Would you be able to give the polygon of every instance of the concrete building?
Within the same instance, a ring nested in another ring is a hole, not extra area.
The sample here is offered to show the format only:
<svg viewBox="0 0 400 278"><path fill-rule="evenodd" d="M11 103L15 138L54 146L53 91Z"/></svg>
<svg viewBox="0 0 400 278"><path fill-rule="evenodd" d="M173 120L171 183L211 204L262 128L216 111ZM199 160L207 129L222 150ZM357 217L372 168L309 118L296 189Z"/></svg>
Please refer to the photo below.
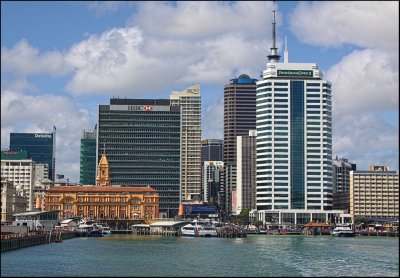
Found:
<svg viewBox="0 0 400 278"><path fill-rule="evenodd" d="M349 214L350 206L350 171L356 170L356 164L350 163L348 159L342 158L336 158L332 162L333 170L332 168L333 180L333 209L338 209L347 211Z"/></svg>
<svg viewBox="0 0 400 278"><path fill-rule="evenodd" d="M13 215L13 198L15 193L15 189L13 185L10 181L7 180L2 178L1 181L1 223L5 222L10 223L11 223Z"/></svg>
<svg viewBox="0 0 400 278"><path fill-rule="evenodd" d="M97 130L96 132L97 127L95 127L93 131L88 131L82 130L80 146L80 185L94 185L96 181L96 140Z"/></svg>
<svg viewBox="0 0 400 278"><path fill-rule="evenodd" d="M251 210L256 209L256 130L250 130L248 136L237 136L237 175L236 198L236 214L240 214L241 210L246 208Z"/></svg>
<svg viewBox="0 0 400 278"><path fill-rule="evenodd" d="M180 175L180 192L181 190L180 202L188 202L200 197L202 190L201 177L202 173L201 156L201 105L200 84L194 84L183 91L173 92L170 94L171 106L180 107L181 121L181 134L180 138L181 144L180 154L181 152Z"/></svg>
<svg viewBox="0 0 400 278"><path fill-rule="evenodd" d="M14 186L19 196L26 197L28 200L28 210L33 210L34 206L34 163L31 158L28 158L29 156L27 151L1 151L1 177L11 182Z"/></svg>
<svg viewBox="0 0 400 278"><path fill-rule="evenodd" d="M216 205L220 202L221 190L224 185L223 173L224 175L224 163L221 161L205 161L203 165L203 201L207 203Z"/></svg>
<svg viewBox="0 0 400 278"><path fill-rule="evenodd" d="M369 172L360 170L354 171L350 171L350 214L354 216L363 216L369 218L385 218L399 220L399 171L391 171L385 166L370 166Z"/></svg>
<svg viewBox="0 0 400 278"><path fill-rule="evenodd" d="M36 163L41 163L49 165L49 178L53 181L55 180L56 154L56 127L53 127L53 132L49 133L10 133L10 151L20 151L22 150L28 152L30 158Z"/></svg>

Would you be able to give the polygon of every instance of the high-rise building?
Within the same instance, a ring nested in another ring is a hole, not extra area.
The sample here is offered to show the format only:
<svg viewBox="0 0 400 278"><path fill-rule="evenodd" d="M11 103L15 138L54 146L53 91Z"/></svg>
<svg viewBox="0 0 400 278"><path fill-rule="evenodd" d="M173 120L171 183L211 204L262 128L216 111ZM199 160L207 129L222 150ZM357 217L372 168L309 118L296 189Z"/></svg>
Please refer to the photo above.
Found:
<svg viewBox="0 0 400 278"><path fill-rule="evenodd" d="M103 152L107 153L107 157L110 168L110 184L136 187L149 186L157 190L160 196L160 217L172 217L177 214L180 201L180 157L181 146L180 142L181 134L181 110L179 106L172 106L170 99L124 99L112 98L109 105L99 105L98 121L97 126L98 133L97 138L97 165Z"/></svg>
<svg viewBox="0 0 400 278"><path fill-rule="evenodd" d="M262 75L263 79L257 82L257 183L256 202L257 210L280 212L279 223L296 224L312 220L326 223L331 216L333 203L332 198L332 116L331 83L323 79L323 75L315 63L289 63L286 48L284 63L280 63L275 42L275 8L273 14L273 43L266 67Z"/></svg>
<svg viewBox="0 0 400 278"><path fill-rule="evenodd" d="M256 129L256 83L257 79L250 78L247 74L242 74L237 78L231 79L230 84L224 85L224 156L223 160L225 165L226 174L225 182L227 183L225 186L225 207L227 215L231 214L233 205L231 201L236 201L234 197L232 200L232 191L236 191L236 144L237 136L247 136L249 131Z"/></svg>
<svg viewBox="0 0 400 278"><path fill-rule="evenodd" d="M206 140L202 140L201 145L202 143L201 150L201 158L202 164L206 161L223 161L223 140L221 139L204 139Z"/></svg>
<svg viewBox="0 0 400 278"><path fill-rule="evenodd" d="M201 178L202 174L201 171L202 167L201 162L201 107L200 84L195 84L182 91L176 92L172 92L170 96L171 106L180 107L181 119L181 167L180 179L181 191L180 202L191 201L201 196L202 189Z"/></svg>
<svg viewBox="0 0 400 278"><path fill-rule="evenodd" d="M82 130L80 149L80 185L94 185L96 182L96 145L97 127L92 131L88 131Z"/></svg>
<svg viewBox="0 0 400 278"><path fill-rule="evenodd" d="M256 130L250 130L248 136L238 136L237 139L237 164L236 162L237 170L236 203L236 214L240 214L241 210L246 209L256 209L256 204L255 200L256 194Z"/></svg>
<svg viewBox="0 0 400 278"><path fill-rule="evenodd" d="M362 170L350 171L350 214L354 216L354 217L359 216L370 218L381 218L391 220L399 220L399 171L389 171L388 167L384 166L378 166L372 165L369 170L365 171Z"/></svg>
<svg viewBox="0 0 400 278"><path fill-rule="evenodd" d="M32 211L34 207L34 168L35 164L33 160L29 156L28 152L24 151L1 151L1 177L7 180L12 183L18 195L27 198L28 204L28 210Z"/></svg>
<svg viewBox="0 0 400 278"><path fill-rule="evenodd" d="M55 177L55 169L56 135L56 127L54 127L52 133L10 133L10 151L27 151L31 159L36 163L47 163L49 166L49 177L54 183Z"/></svg>
<svg viewBox="0 0 400 278"><path fill-rule="evenodd" d="M203 178L204 176L203 183L203 201L208 203L217 205L218 204L221 188L224 185L220 183L224 180L221 178L221 174L224 172L224 163L221 161L205 161L203 167Z"/></svg>
<svg viewBox="0 0 400 278"><path fill-rule="evenodd" d="M236 162L236 140L237 136L247 136L250 129L256 129L256 83L257 79L250 78L247 74L242 74L237 78L231 79L229 84L224 86L224 160L223 158L224 163L231 162Z"/></svg>
<svg viewBox="0 0 400 278"><path fill-rule="evenodd" d="M356 164L350 163L347 159L343 158L339 158L335 157L332 162L333 170L332 168L333 178L333 209L337 209L349 211L350 207L350 171L356 170Z"/></svg>

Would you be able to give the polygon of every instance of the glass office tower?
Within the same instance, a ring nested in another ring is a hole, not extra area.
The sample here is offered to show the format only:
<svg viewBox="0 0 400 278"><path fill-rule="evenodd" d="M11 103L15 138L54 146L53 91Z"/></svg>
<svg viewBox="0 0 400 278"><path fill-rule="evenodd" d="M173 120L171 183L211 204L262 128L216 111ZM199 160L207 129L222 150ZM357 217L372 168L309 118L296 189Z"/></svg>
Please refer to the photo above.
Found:
<svg viewBox="0 0 400 278"><path fill-rule="evenodd" d="M82 130L80 150L80 185L96 185L96 170L97 166L96 161L96 128L92 131L88 131Z"/></svg>
<svg viewBox="0 0 400 278"><path fill-rule="evenodd" d="M157 190L160 195L160 217L172 217L178 213L180 193L180 154L181 118L179 106L172 106L169 99L124 99L112 98L109 105L99 105L97 129L97 165L104 150L110 166L111 185L130 186L149 186Z"/></svg>
<svg viewBox="0 0 400 278"><path fill-rule="evenodd" d="M10 151L25 151L29 153L30 158L36 163L41 163L48 164L49 168L49 177L54 183L55 179L55 168L56 134L56 127L54 127L52 133L10 133Z"/></svg>

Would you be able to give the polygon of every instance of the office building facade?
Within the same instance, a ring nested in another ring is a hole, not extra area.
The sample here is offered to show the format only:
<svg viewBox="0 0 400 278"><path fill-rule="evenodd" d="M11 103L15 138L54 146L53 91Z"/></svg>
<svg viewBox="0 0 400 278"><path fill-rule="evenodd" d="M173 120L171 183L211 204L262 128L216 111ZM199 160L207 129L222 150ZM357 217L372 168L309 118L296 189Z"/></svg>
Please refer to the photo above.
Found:
<svg viewBox="0 0 400 278"><path fill-rule="evenodd" d="M348 213L350 209L350 171L356 171L356 164L351 163L345 158L341 158L335 157L332 162L333 188L333 209L337 209L346 210Z"/></svg>
<svg viewBox="0 0 400 278"><path fill-rule="evenodd" d="M109 105L99 105L97 128L97 160L96 165L100 161L101 155L105 151L110 167L110 185L120 185L131 187L149 186L158 191L160 198L160 217L172 217L177 214L180 200L180 182L181 122L181 110L179 106L172 106L170 99L124 99L112 98Z"/></svg>
<svg viewBox="0 0 400 278"><path fill-rule="evenodd" d="M8 181L12 183L18 195L27 198L28 204L27 210L32 211L34 207L34 167L35 163L29 156L28 152L24 151L1 151L1 177Z"/></svg>
<svg viewBox="0 0 400 278"><path fill-rule="evenodd" d="M224 163L221 161L205 161L203 164L203 201L207 203L217 205L220 200L221 190L223 186L223 181Z"/></svg>
<svg viewBox="0 0 400 278"><path fill-rule="evenodd" d="M92 131L88 131L82 130L80 145L80 185L94 185L96 181L96 140L97 130L96 132L97 127Z"/></svg>
<svg viewBox="0 0 400 278"><path fill-rule="evenodd" d="M224 144L222 139L206 139L201 141L201 158L202 164L206 161L223 161L223 148Z"/></svg>
<svg viewBox="0 0 400 278"><path fill-rule="evenodd" d="M256 209L256 141L256 130L250 130L248 136L237 136L237 170L236 203L236 214L240 214L243 209Z"/></svg>
<svg viewBox="0 0 400 278"><path fill-rule="evenodd" d="M229 84L224 86L224 160L223 158L224 163L231 162L236 162L236 142L237 136L247 136L249 130L256 129L256 83L257 79L250 78L247 74L242 74L237 78L231 79Z"/></svg>
<svg viewBox="0 0 400 278"><path fill-rule="evenodd" d="M298 224L297 220L304 219L329 221L326 217L331 217L333 212L332 187L332 116L331 83L323 79L323 75L315 63L289 63L287 50L285 50L284 60L282 64L275 45L275 11L273 11L273 43L266 67L262 74L263 79L257 82L257 177L256 200L257 211L264 211L260 220L269 222L265 218L268 213L287 213L278 221L283 221L288 224ZM344 214L343 210L336 213ZM330 210L331 214L325 212Z"/></svg>
<svg viewBox="0 0 400 278"><path fill-rule="evenodd" d="M182 91L176 92L172 92L170 96L171 106L180 108L181 120L181 148L180 152L181 156L180 175L181 194L180 199L180 203L191 201L200 198L202 189L201 178L202 174L201 155L201 105L200 84L195 84Z"/></svg>
<svg viewBox="0 0 400 278"><path fill-rule="evenodd" d="M372 165L368 171L357 170L355 171L350 171L350 212L354 217L361 216L368 218L385 218L399 221L399 171L391 171L385 166L376 166Z"/></svg>
<svg viewBox="0 0 400 278"><path fill-rule="evenodd" d="M56 148L56 128L54 127L52 133L10 133L10 151L27 151L31 159L36 163L45 163L49 165L49 177L54 183L55 177Z"/></svg>

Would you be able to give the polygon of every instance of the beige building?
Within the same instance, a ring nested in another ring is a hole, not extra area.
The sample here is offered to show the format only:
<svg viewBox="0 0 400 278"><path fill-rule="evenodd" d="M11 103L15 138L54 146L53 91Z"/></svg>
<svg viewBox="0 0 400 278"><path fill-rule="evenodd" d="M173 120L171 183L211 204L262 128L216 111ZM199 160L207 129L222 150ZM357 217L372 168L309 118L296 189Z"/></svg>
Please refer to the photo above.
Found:
<svg viewBox="0 0 400 278"><path fill-rule="evenodd" d="M399 171L391 171L385 166L370 166L369 171L350 171L350 213L353 217L356 216L372 217L395 218L399 217Z"/></svg>

